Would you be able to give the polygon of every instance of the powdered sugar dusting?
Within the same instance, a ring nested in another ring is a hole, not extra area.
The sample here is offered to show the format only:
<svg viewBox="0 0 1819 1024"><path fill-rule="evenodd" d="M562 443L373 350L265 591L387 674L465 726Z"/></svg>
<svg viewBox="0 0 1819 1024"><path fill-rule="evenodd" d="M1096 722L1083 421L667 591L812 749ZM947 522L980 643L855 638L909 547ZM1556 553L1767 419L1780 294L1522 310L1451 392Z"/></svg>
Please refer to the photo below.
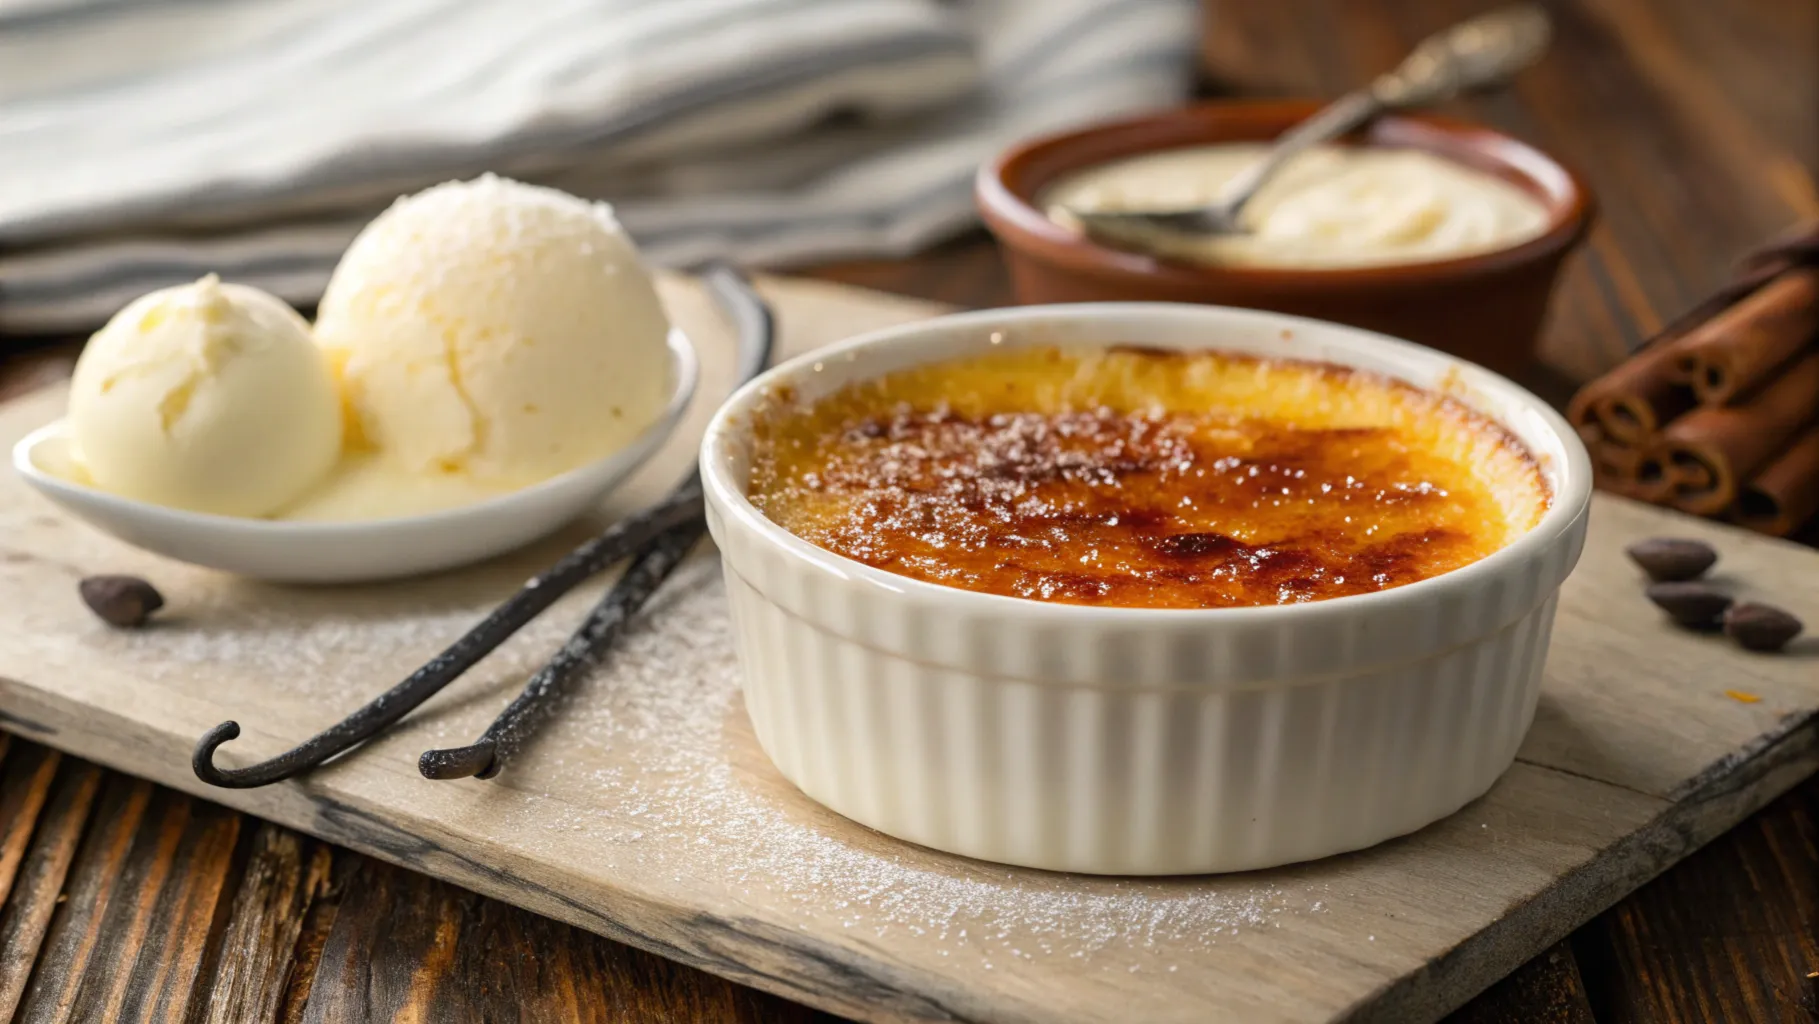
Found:
<svg viewBox="0 0 1819 1024"><path fill-rule="evenodd" d="M868 833L765 777L775 773L755 745L740 702L727 606L712 560L696 559L659 597L651 613L602 670L568 698L561 713L525 757L522 776L563 780L562 788L590 791L588 807L529 791L517 816L530 829L611 844L646 867L713 875L749 897L766 895L837 916L841 928L882 938L898 931L939 943L941 955L975 956L985 965L1044 957L1088 958L1107 949L1137 950L1163 957L1234 939L1249 929L1279 926L1284 914L1323 910L1312 889L1238 877L1185 880L1103 879L1010 868L945 856Z"/></svg>
<svg viewBox="0 0 1819 1024"><path fill-rule="evenodd" d="M338 717L401 679L473 627L502 595L495 589L479 602L466 593L442 594L409 586L410 599L359 597L344 589L286 590L281 604L246 593L257 584L180 588L171 619L158 628L130 633L94 628L93 645L131 658L137 673L154 682L194 679L201 670L232 666L237 676L268 683L273 690L301 695ZM451 693L474 689L505 676L525 676L553 654L599 588L573 594L532 622L451 687Z"/></svg>

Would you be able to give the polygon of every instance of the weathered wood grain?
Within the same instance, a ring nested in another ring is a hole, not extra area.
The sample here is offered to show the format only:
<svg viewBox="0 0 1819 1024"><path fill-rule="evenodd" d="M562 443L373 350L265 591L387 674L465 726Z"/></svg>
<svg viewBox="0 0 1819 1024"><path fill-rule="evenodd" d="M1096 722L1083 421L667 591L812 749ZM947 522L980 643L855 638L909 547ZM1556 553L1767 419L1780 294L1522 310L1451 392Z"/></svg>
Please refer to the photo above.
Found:
<svg viewBox="0 0 1819 1024"><path fill-rule="evenodd" d="M629 655L609 662L565 715L497 782L432 784L414 773L415 753L447 736L473 733L589 597L581 593L401 728L304 783L210 797L686 963L861 1019L1162 1020L1243 1014L1260 1019L1429 1019L1446 1012L1792 784L1819 763L1819 677L1811 649L1779 658L1744 656L1717 640L1677 633L1644 601L1620 548L1632 537L1669 530L1707 537L1720 547L1727 579L1761 588L1798 613L1819 621L1819 553L1627 503L1599 499L1582 568L1567 585L1537 725L1509 776L1464 813L1406 840L1312 866L1236 877L1145 883L1140 902L1120 903L1112 881L1009 871L979 879L977 867L872 835L808 803L769 768L731 694L723 601L710 563L687 572L658 604ZM12 508L17 530L0 530L0 599L24 608L21 635L0 638L0 709L46 728L45 741L196 792L186 759L195 735L223 718L236 717L248 731L229 756L242 759L286 746L416 663L547 554L536 552L428 581L342 590L260 587L165 563L38 512L0 487L0 517ZM306 1020L333 991L360 993L356 1011L466 1012L453 963L509 979L534 999L552 998L529 964L490 963L460 938L491 919L474 896L438 895L417 913L390 912L383 936L371 924L381 891L366 883L358 900L341 900L305 1004ZM874 326L926 314L931 307L819 284L769 282L790 351ZM65 595L70 568L103 565L153 578L172 601L162 629L124 635L97 625ZM665 769L685 707L662 698L674 686L698 686L717 716L710 731L686 733L719 751L707 760ZM725 374L727 335L688 287L666 282L666 295L712 371ZM1273 900L1286 909L1207 920L1242 937L1216 944L1186 930L1142 939L1142 920ZM841 907L844 892L879 886L921 886L913 919L881 905ZM623 500L657 492L688 465L694 441L681 436ZM956 912L992 941L939 939L922 922ZM0 412L0 439L48 413L55 396ZM1086 920L1034 910L1055 900L1134 915ZM814 870L760 857L753 842L792 845ZM718 789L650 788L675 772L720 781ZM1103 926L1124 937L1072 956L1064 948ZM983 886L970 909L939 906L967 886ZM724 385L709 377L691 432ZM755 839L728 832L756 816L769 830ZM1762 696L1747 706L1724 695L1728 688ZM648 727L626 733L620 720L643 715ZM491 934L520 928L508 914Z"/></svg>
<svg viewBox="0 0 1819 1024"><path fill-rule="evenodd" d="M291 956L292 967L281 997L277 1018L283 1024L301 1024L306 1014L307 1003L328 939L334 928L350 875L360 875L359 868L366 858L349 850L330 848L329 874L325 884L306 912ZM373 946L373 934L361 936L365 945ZM373 923L376 930L387 926L382 921ZM365 898L364 892L356 892L356 900Z"/></svg>
<svg viewBox="0 0 1819 1024"><path fill-rule="evenodd" d="M60 754L32 744L26 744L16 751L0 750L0 899L4 899L12 886L16 872L25 853L60 760Z"/></svg>
<svg viewBox="0 0 1819 1024"><path fill-rule="evenodd" d="M21 1021L187 1022L210 942L220 922L218 902L231 867L241 819L220 807L133 782L104 802L101 814L118 813L79 854L72 894L52 921L48 948L18 1014Z"/></svg>
<svg viewBox="0 0 1819 1024"><path fill-rule="evenodd" d="M23 1000L14 1018L21 1022L56 1022L77 1020L74 1005L100 941L100 922L116 891L133 892L122 884L127 853L155 789L150 783L116 776L108 780L95 809L97 826L84 835L67 883L67 899L58 905Z"/></svg>
<svg viewBox="0 0 1819 1024"><path fill-rule="evenodd" d="M102 781L102 770L89 763L65 759L35 828L30 849L0 912L0 1019L11 1020L30 977L72 861Z"/></svg>
<svg viewBox="0 0 1819 1024"><path fill-rule="evenodd" d="M1492 986L1448 1018L1448 1024L1597 1024L1570 943L1562 942L1547 950Z"/></svg>
<svg viewBox="0 0 1819 1024"><path fill-rule="evenodd" d="M321 959L304 1020L316 1024L361 1020L428 1021L503 1020L620 1024L654 1020L736 1022L804 1022L827 1019L813 1011L722 980L694 980L693 971L415 873L364 859L351 883L362 893L361 899L342 908Z"/></svg>
<svg viewBox="0 0 1819 1024"><path fill-rule="evenodd" d="M297 962L296 949L311 907L328 890L334 859L333 850L325 844L271 824L260 824L255 831L247 864L241 872L229 919L214 961L218 965L207 985L207 1008L203 1019L210 1024L264 1024L278 1020L286 988Z"/></svg>
<svg viewBox="0 0 1819 1024"><path fill-rule="evenodd" d="M1727 837L1729 841L1707 847L1689 858L1682 869L1656 880L1588 926L1573 942L1582 961L1596 966L1591 995L1600 1020L1652 1022L1744 1021L1799 1021L1804 1013L1808 974L1819 970L1819 821L1819 778L1778 799L1771 812L1745 823Z"/></svg>

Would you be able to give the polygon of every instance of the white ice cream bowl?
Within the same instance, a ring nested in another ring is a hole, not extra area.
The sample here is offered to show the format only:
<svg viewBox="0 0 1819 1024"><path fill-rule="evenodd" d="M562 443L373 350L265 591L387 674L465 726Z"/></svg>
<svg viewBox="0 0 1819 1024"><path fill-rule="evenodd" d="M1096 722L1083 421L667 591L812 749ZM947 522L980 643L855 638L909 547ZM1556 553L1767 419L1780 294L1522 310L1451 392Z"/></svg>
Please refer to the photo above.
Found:
<svg viewBox="0 0 1819 1024"><path fill-rule="evenodd" d="M13 449L14 468L28 483L67 512L128 543L174 559L268 581L298 583L356 583L419 575L472 563L527 545L586 513L650 457L678 425L689 404L699 377L695 351L679 330L668 334L670 394L660 415L626 446L603 458L534 485L469 505L431 513L362 521L290 521L229 517L167 508L114 495L77 481L69 422L62 418L25 436Z"/></svg>
<svg viewBox="0 0 1819 1024"><path fill-rule="evenodd" d="M1589 457L1572 429L1539 399L1500 376L1431 349L1341 325L1263 312L1204 306L1112 303L1005 309L950 316L867 335L783 364L740 390L716 413L701 448L709 525L722 554L747 709L761 745L781 772L813 799L858 822L902 839L970 857L1047 869L1114 874L1171 874L1244 870L1307 860L1369 846L1423 827L1482 795L1510 765L1533 716L1559 590L1582 550L1591 490ZM1553 499L1538 525L1493 555L1455 571L1387 591L1299 605L1201 610L1110 608L1047 603L938 586L874 569L804 542L771 522L746 499L751 417L765 397L785 387L805 401L900 368L977 353L990 346L1116 344L1245 352L1360 367L1453 395L1505 426L1537 458Z"/></svg>

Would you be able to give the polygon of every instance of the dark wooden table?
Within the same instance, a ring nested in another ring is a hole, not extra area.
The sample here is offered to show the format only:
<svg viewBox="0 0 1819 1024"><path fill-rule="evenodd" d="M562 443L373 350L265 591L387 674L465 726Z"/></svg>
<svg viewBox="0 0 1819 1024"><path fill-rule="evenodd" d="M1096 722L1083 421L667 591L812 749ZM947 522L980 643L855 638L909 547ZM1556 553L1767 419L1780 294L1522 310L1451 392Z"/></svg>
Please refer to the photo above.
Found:
<svg viewBox="0 0 1819 1024"><path fill-rule="evenodd" d="M802 1021L832 1018L374 860L21 741L0 736L0 1015L23 1021ZM1604 218L1560 291L1534 384L1560 392L1618 359L1666 318L1720 281L1737 253L1798 219L1819 215L1819 0L1557 0L1558 39L1551 56L1508 93L1458 104L1454 112L1504 127L1579 166L1599 192ZM1477 1022L1819 1022L1819 779L1812 779L1486 991L1452 1020ZM1333 95L1390 65L1415 38L1488 4L1473 0L1230 0L1215 7L1205 47L1208 92L1250 95ZM818 276L976 307L1009 301L1007 281L990 241L974 236L915 259L813 268ZM12 349L0 362L0 399L67 375L75 343L50 341Z"/></svg>

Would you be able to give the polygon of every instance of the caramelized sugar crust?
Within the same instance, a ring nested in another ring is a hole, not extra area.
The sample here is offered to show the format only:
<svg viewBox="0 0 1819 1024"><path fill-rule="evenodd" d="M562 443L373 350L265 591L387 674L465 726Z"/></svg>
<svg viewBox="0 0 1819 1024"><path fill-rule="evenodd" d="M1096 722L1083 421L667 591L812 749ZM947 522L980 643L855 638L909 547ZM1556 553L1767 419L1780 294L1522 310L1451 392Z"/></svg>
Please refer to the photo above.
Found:
<svg viewBox="0 0 1819 1024"><path fill-rule="evenodd" d="M1502 428L1453 400L1369 373L1321 364L1220 354L1127 349L1071 351L1042 347L918 367L847 388L807 407L779 394L756 416L749 497L768 518L806 541L877 568L928 582L994 594L1079 604L1160 608L1199 608L1298 603L1392 588L1452 570L1488 555L1531 527L1548 507L1549 492L1531 455Z"/></svg>

